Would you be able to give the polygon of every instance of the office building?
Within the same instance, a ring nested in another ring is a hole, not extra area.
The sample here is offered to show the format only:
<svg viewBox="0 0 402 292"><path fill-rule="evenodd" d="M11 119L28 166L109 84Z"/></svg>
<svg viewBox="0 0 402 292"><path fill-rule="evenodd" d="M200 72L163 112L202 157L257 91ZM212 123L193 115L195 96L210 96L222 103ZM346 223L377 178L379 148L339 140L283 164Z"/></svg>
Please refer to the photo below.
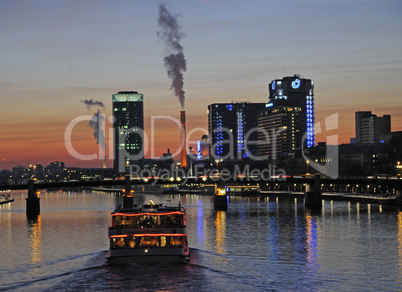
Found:
<svg viewBox="0 0 402 292"><path fill-rule="evenodd" d="M378 117L370 111L359 111L355 113L355 131L356 136L355 143L379 143L382 141L381 137L387 134L391 134L391 119L390 115L383 115L382 117Z"/></svg>
<svg viewBox="0 0 402 292"><path fill-rule="evenodd" d="M258 125L261 129L258 136L260 143L258 146L258 150L259 156L274 159L281 157L294 156L297 150L301 148L301 143L304 131L300 129L299 125L300 125L304 122L301 107L280 105L278 106L269 106L258 114Z"/></svg>
<svg viewBox="0 0 402 292"><path fill-rule="evenodd" d="M143 95L135 91L122 91L112 95L113 105L114 129L114 169L116 172L123 173L128 170L128 166L133 164L140 165L143 163L144 153L144 146L143 133L144 127L143 104Z"/></svg>
<svg viewBox="0 0 402 292"><path fill-rule="evenodd" d="M312 80L301 78L298 74L290 77L274 80L269 85L269 101L264 109L258 115L258 126L262 129L259 133L258 139L260 143L258 148L259 156L270 158L293 156L303 148L308 148L315 145L314 118L314 84Z"/></svg>
<svg viewBox="0 0 402 292"><path fill-rule="evenodd" d="M258 137L257 120L257 115L259 111L265 108L265 103L236 102L230 103L216 103L208 106L208 127L211 145L209 149L210 157L216 161L233 160L240 160L258 155L258 150L257 141ZM248 141L253 142L248 144Z"/></svg>

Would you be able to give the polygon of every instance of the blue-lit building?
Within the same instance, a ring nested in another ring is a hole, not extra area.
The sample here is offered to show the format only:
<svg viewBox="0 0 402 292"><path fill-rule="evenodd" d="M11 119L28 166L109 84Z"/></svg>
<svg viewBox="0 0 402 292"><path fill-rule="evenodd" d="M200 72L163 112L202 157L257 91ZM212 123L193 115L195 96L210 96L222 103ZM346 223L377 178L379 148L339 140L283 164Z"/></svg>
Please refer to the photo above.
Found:
<svg viewBox="0 0 402 292"><path fill-rule="evenodd" d="M114 169L116 172L123 173L127 171L127 165L142 165L144 156L144 151L143 132L144 126L143 103L143 94L133 91L122 91L112 95L113 104L114 132Z"/></svg>
<svg viewBox="0 0 402 292"><path fill-rule="evenodd" d="M273 80L269 85L269 101L265 109L258 114L258 126L263 129L259 134L259 156L267 157L271 158L293 156L304 147L308 148L315 145L314 118L314 84L312 80L301 78L298 74L290 77L285 77L282 79Z"/></svg>
<svg viewBox="0 0 402 292"><path fill-rule="evenodd" d="M257 113L265 108L266 103L236 102L230 103L216 103L208 106L208 126L211 145L209 149L210 158L217 161L236 160L240 160L258 156L258 150L257 141L258 137L257 122ZM250 143L246 145L247 141L252 141L255 143Z"/></svg>

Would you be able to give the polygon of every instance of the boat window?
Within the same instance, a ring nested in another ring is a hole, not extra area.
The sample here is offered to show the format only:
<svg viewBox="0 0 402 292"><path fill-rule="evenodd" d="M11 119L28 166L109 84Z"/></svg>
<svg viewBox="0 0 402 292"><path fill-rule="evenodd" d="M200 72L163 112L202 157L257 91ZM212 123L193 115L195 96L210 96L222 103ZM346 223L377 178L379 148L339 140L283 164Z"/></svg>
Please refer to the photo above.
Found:
<svg viewBox="0 0 402 292"><path fill-rule="evenodd" d="M145 236L140 238L140 242L139 247L159 247L160 245L158 238L159 237L153 236Z"/></svg>
<svg viewBox="0 0 402 292"><path fill-rule="evenodd" d="M170 238L169 245L172 247L182 247L182 237L177 236L173 236L171 237Z"/></svg>
<svg viewBox="0 0 402 292"><path fill-rule="evenodd" d="M121 249L126 247L126 245L125 238L121 237L119 238L111 238L111 247L114 249Z"/></svg>
<svg viewBox="0 0 402 292"><path fill-rule="evenodd" d="M173 213L175 214L166 214L162 215L154 214L127 215L117 215L113 216L112 221L112 226L115 227L146 228L152 228L162 226L185 226L184 214L179 214Z"/></svg>
<svg viewBox="0 0 402 292"><path fill-rule="evenodd" d="M167 242L166 237L167 236L161 236L160 239L160 245L161 247L165 247Z"/></svg>
<svg viewBox="0 0 402 292"><path fill-rule="evenodd" d="M167 218L167 225L182 225L181 220L182 222L182 215L180 214L175 214L173 215L168 215Z"/></svg>
<svg viewBox="0 0 402 292"><path fill-rule="evenodd" d="M121 216L113 216L113 222L114 220L113 225L113 226L120 225L121 225Z"/></svg>
<svg viewBox="0 0 402 292"><path fill-rule="evenodd" d="M163 235L159 236L144 236L140 237L132 236L118 237L114 237L110 238L110 245L111 249L126 249L147 248L160 248L158 247L165 248L180 248L184 246L184 242L185 238L184 236L166 236Z"/></svg>
<svg viewBox="0 0 402 292"><path fill-rule="evenodd" d="M128 244L130 248L135 248L136 246L135 238L133 237L129 240Z"/></svg>

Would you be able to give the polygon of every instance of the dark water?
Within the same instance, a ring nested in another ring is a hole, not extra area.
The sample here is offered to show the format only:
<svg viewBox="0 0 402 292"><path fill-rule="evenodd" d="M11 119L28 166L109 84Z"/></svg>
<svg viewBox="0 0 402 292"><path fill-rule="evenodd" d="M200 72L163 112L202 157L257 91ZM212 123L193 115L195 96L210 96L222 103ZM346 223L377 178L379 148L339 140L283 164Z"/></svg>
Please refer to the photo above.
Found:
<svg viewBox="0 0 402 292"><path fill-rule="evenodd" d="M25 193L14 192L15 202L0 207L0 290L31 291L191 291L290 291L402 291L402 212L377 205L325 201L322 212L311 214L305 210L302 199L275 199L230 197L229 212L214 211L212 197L192 195L172 196L139 195L138 202L152 199L159 204L167 200L180 201L187 211L189 243L192 249L190 264L166 265L140 265L134 264L105 266L105 255L108 247L107 228L111 221L110 215L115 203L115 195L93 192L79 193L69 192L46 192L41 194L41 215L37 218L27 218L25 211Z"/></svg>

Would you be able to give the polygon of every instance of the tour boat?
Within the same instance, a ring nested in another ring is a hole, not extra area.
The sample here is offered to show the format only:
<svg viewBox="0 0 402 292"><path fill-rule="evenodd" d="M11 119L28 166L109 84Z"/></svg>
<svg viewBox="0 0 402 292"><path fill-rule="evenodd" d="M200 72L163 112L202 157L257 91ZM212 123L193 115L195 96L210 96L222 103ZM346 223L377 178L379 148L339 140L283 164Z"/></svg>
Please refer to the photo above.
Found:
<svg viewBox="0 0 402 292"><path fill-rule="evenodd" d="M172 207L170 206L156 205L152 201L140 207L118 209L112 212L112 224L109 229L110 248L106 256L109 263L124 263L128 262L147 263L174 262L185 263L189 262L189 249L186 231L186 218L185 210L180 205Z"/></svg>
<svg viewBox="0 0 402 292"><path fill-rule="evenodd" d="M4 204L6 203L13 202L14 200L14 199L11 194L10 191L0 191L0 204Z"/></svg>

